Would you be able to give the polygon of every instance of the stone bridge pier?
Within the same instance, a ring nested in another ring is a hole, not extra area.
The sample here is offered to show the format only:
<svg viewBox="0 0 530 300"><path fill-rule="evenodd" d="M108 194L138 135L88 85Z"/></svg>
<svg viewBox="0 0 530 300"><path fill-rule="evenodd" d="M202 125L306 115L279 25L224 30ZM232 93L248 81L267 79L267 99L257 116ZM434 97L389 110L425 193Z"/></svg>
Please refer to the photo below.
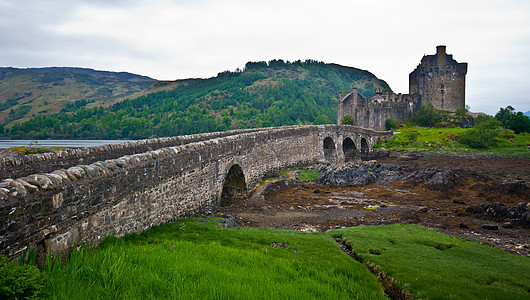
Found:
<svg viewBox="0 0 530 300"><path fill-rule="evenodd" d="M43 155L26 160L41 162L34 164L35 172L31 173L32 165L25 165L21 168L29 171L17 178L8 178L0 182L0 252L15 257L28 245L42 252L56 253L66 251L80 244L96 245L107 235L122 236L129 233L140 232L150 227L177 220L182 217L215 213L221 203L247 194L267 173L284 168L308 166L318 162L339 162L352 159L359 153L370 151L379 138L391 137L391 132L382 132L351 126L329 125L297 126L244 130L142 141L118 147L122 151L135 154L116 156L115 149L103 147L85 150L59 153L67 162L57 169L54 155ZM25 163L4 160L0 166L6 172Z"/></svg>

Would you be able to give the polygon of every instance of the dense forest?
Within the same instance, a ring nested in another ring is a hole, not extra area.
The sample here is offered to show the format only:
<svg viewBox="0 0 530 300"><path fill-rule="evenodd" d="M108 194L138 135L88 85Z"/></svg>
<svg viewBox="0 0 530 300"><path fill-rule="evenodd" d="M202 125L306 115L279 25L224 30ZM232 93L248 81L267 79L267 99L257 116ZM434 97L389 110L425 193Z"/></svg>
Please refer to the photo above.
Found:
<svg viewBox="0 0 530 300"><path fill-rule="evenodd" d="M367 71L310 60L305 61L287 62L279 59L267 62L248 62L243 70L225 71L212 78L185 80L174 89L152 93L133 99L128 99L114 104L108 107L90 106L91 101L79 100L69 105L56 114L38 116L24 122L0 126L0 133L3 137L14 138L79 138L88 139L143 138L169 136L236 129L302 124L323 124L336 122L336 108L338 93L350 91L355 86L363 96L368 97L379 91L391 91L388 85ZM157 82L153 85L164 85L168 82Z"/></svg>

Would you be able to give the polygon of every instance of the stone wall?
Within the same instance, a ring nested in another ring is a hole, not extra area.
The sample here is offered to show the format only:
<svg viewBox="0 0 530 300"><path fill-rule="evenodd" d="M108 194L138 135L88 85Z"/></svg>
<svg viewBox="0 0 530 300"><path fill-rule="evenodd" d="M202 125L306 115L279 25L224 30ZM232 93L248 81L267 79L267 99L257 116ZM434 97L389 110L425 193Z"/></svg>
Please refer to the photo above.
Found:
<svg viewBox="0 0 530 300"><path fill-rule="evenodd" d="M45 174L35 174L15 179L5 179L0 184L0 252L14 257L28 245L41 252L47 251L53 253L64 251L82 243L92 246L109 234L120 236L179 219L184 216L214 213L218 208L224 182L229 169L236 164L242 168L248 192L266 173L282 168L310 164L325 160L332 161L343 160L342 143L346 138L353 140L359 150L362 140L370 147L381 137L389 137L389 132L378 132L352 126L322 125L318 126L295 126L236 132L231 135L220 137L213 134L213 138L121 157L52 171ZM331 137L336 151L330 156L324 157L323 140Z"/></svg>
<svg viewBox="0 0 530 300"><path fill-rule="evenodd" d="M465 80L467 72L468 63L459 63L453 59L452 55L446 54L446 46L437 46L437 54L424 56L421 62L409 76L409 93L416 96L422 105L432 104L436 109L450 111L454 111L465 108Z"/></svg>
<svg viewBox="0 0 530 300"><path fill-rule="evenodd" d="M11 178L16 178L36 173L44 173L51 172L56 169L65 168L81 164L90 164L94 162L117 158L126 155L131 155L159 149L166 147L171 147L205 140L237 134L243 133L254 132L264 130L258 129L233 130L229 131L160 138L142 140L131 142L73 149L69 149L49 153L37 154L27 156L0 158L0 179Z"/></svg>
<svg viewBox="0 0 530 300"><path fill-rule="evenodd" d="M351 93L347 94L339 102L337 106L337 124L339 124L343 116L347 114L351 115L354 119L353 125L365 128L371 128L377 130L385 130L385 123L387 119L392 119L396 121L403 121L413 117L414 112L418 109L419 105L417 101L407 94L377 94L368 98L364 98L359 94L357 89L353 89Z"/></svg>

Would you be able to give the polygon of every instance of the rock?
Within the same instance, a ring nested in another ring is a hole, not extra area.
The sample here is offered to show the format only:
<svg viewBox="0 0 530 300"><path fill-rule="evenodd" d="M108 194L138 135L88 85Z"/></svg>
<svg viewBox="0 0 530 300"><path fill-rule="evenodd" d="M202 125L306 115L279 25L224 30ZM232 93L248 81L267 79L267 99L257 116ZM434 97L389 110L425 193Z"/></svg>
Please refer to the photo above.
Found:
<svg viewBox="0 0 530 300"><path fill-rule="evenodd" d="M515 208L511 208L499 202L495 202L493 203L488 203L469 207L466 209L466 213L478 214L487 217L500 221L504 221L516 223L520 224L526 228L530 228L530 211L527 203L520 203Z"/></svg>
<svg viewBox="0 0 530 300"><path fill-rule="evenodd" d="M460 222L459 227L465 229L469 227L465 224L465 223L461 223Z"/></svg>
<svg viewBox="0 0 530 300"><path fill-rule="evenodd" d="M404 221L411 223L417 223L420 221L420 217L414 212L411 210L409 210L402 213L402 215L401 220Z"/></svg>
<svg viewBox="0 0 530 300"><path fill-rule="evenodd" d="M520 221L519 221L524 228L530 228L530 210L527 210L526 212L521 215Z"/></svg>
<svg viewBox="0 0 530 300"><path fill-rule="evenodd" d="M482 230L483 229L492 230L498 230L498 226L496 225L486 224L485 224L481 225Z"/></svg>
<svg viewBox="0 0 530 300"><path fill-rule="evenodd" d="M421 213L425 213L428 212L428 208L426 207L419 207L418 211L423 212Z"/></svg>
<svg viewBox="0 0 530 300"><path fill-rule="evenodd" d="M512 222L504 222L502 225L503 228L507 228L510 229L514 228L514 226Z"/></svg>
<svg viewBox="0 0 530 300"><path fill-rule="evenodd" d="M430 179L427 180L425 184L428 189L439 191L446 191L454 189L456 180L456 175L454 171L450 170L446 170L442 171L430 171L435 172ZM427 170L426 175L428 175L430 170Z"/></svg>
<svg viewBox="0 0 530 300"><path fill-rule="evenodd" d="M55 189L55 188L54 184L50 178L44 175L38 174L34 175L31 175L25 178L24 178L26 182L32 185L37 186L41 189L44 190L50 190Z"/></svg>
<svg viewBox="0 0 530 300"><path fill-rule="evenodd" d="M370 162L366 162L356 163L350 162L343 165L333 165L326 167L321 170L321 176L317 179L317 183L327 185L337 186L349 184L365 184L375 182L386 182L398 179L396 172L401 167L393 165L383 165L374 161Z"/></svg>

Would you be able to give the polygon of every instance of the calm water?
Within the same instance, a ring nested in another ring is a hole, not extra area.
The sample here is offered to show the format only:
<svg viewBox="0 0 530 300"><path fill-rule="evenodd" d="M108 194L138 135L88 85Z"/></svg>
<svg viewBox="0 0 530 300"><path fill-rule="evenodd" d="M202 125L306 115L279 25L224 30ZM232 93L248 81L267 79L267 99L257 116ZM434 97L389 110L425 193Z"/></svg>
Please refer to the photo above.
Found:
<svg viewBox="0 0 530 300"><path fill-rule="evenodd" d="M32 147L44 147L48 148L53 147L76 148L95 146L110 144L126 143L135 140L0 140L0 149L5 149L13 147L25 146L29 146L33 142ZM34 143L37 142L37 144Z"/></svg>

